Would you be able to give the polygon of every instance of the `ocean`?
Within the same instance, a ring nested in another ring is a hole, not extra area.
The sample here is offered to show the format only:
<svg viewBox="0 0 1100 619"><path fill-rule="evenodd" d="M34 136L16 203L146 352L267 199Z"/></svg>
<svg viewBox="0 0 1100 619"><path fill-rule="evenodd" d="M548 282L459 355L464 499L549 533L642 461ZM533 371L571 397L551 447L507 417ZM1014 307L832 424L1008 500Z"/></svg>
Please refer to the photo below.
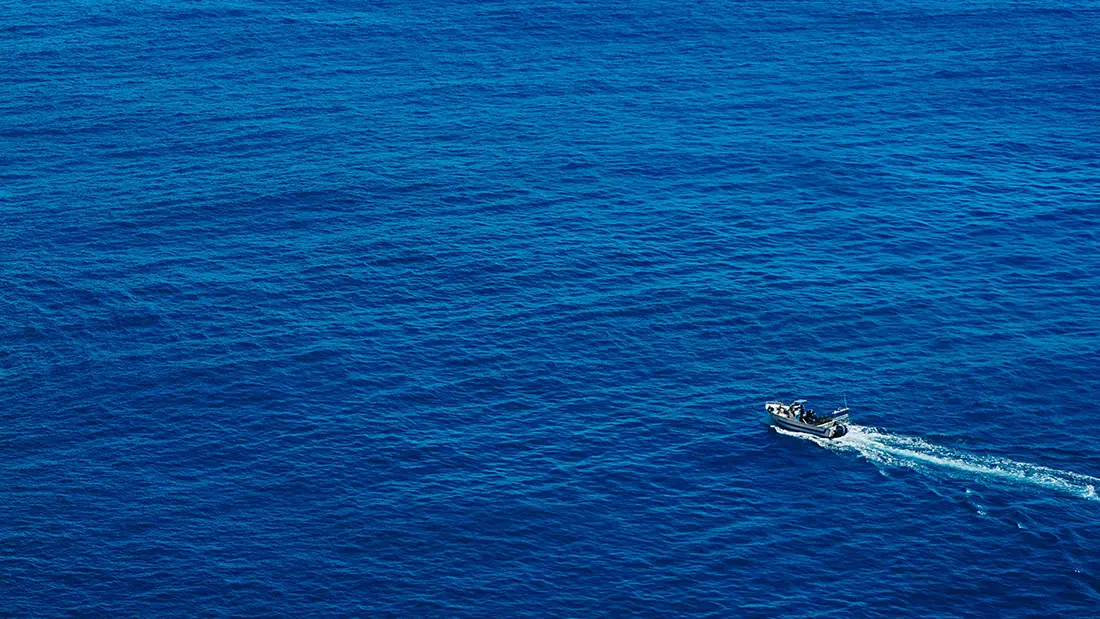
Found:
<svg viewBox="0 0 1100 619"><path fill-rule="evenodd" d="M1100 6L1081 0L632 1L609 3L576 0L35 2L0 4L0 617L1096 617L1100 598L1100 51ZM831 442L778 431L766 423L764 402L798 398L821 411L851 406L850 433Z"/></svg>

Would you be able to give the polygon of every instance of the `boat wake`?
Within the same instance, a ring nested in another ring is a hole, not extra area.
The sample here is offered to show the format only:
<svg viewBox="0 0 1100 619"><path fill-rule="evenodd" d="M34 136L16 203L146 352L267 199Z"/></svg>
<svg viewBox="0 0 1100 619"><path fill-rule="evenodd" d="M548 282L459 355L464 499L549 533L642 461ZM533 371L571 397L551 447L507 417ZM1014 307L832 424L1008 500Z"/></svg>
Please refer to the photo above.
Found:
<svg viewBox="0 0 1100 619"><path fill-rule="evenodd" d="M883 469L890 467L905 467L931 476L948 475L988 483L1025 484L1063 492L1090 500L1100 501L1097 490L1100 485L1100 478L1013 460L1005 457L973 454L959 450L934 444L921 438L895 435L874 428L848 424L848 434L838 439L827 440L775 428L779 433L812 441L826 448L838 451L853 451Z"/></svg>

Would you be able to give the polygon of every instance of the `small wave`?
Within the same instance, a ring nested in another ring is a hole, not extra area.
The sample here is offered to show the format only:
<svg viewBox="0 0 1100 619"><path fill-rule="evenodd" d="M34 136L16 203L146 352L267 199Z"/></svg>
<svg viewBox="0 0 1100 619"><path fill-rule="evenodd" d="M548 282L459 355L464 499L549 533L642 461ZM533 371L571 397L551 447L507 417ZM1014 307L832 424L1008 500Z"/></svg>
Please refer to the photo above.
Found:
<svg viewBox="0 0 1100 619"><path fill-rule="evenodd" d="M926 474L948 474L965 477L984 482L997 481L1030 485L1063 492L1093 501L1100 501L1096 488L1100 483L1100 478L995 456L974 454L932 443L922 438L896 435L870 427L850 425L848 433L839 439L827 440L775 428L778 433L807 439L835 451L853 451L880 467L904 467Z"/></svg>

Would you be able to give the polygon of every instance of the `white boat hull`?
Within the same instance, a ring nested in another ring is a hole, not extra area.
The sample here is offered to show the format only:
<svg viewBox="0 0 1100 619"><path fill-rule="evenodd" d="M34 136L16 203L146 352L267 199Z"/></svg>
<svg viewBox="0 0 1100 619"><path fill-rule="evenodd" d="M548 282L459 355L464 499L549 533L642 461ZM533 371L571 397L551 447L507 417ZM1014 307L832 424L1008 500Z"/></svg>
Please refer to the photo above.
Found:
<svg viewBox="0 0 1100 619"><path fill-rule="evenodd" d="M769 412L772 424L780 428L790 431L804 433L822 438L831 439L838 438L847 433L847 426L834 420L818 425L805 423L791 418Z"/></svg>

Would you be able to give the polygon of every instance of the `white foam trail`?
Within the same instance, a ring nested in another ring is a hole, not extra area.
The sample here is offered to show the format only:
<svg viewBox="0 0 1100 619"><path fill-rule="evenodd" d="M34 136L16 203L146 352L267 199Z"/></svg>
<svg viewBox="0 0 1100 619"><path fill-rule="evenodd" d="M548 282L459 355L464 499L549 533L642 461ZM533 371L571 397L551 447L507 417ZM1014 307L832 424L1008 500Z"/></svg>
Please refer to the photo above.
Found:
<svg viewBox="0 0 1100 619"><path fill-rule="evenodd" d="M1063 492L1091 500L1100 500L1096 489L1100 484L1100 478L1013 460L1004 457L978 455L934 444L920 438L895 435L874 428L848 424L848 434L840 438L828 440L774 428L780 433L810 440L827 448L840 451L853 451L879 466L905 467L924 473L945 473L964 476L980 481L998 481L1027 484Z"/></svg>

